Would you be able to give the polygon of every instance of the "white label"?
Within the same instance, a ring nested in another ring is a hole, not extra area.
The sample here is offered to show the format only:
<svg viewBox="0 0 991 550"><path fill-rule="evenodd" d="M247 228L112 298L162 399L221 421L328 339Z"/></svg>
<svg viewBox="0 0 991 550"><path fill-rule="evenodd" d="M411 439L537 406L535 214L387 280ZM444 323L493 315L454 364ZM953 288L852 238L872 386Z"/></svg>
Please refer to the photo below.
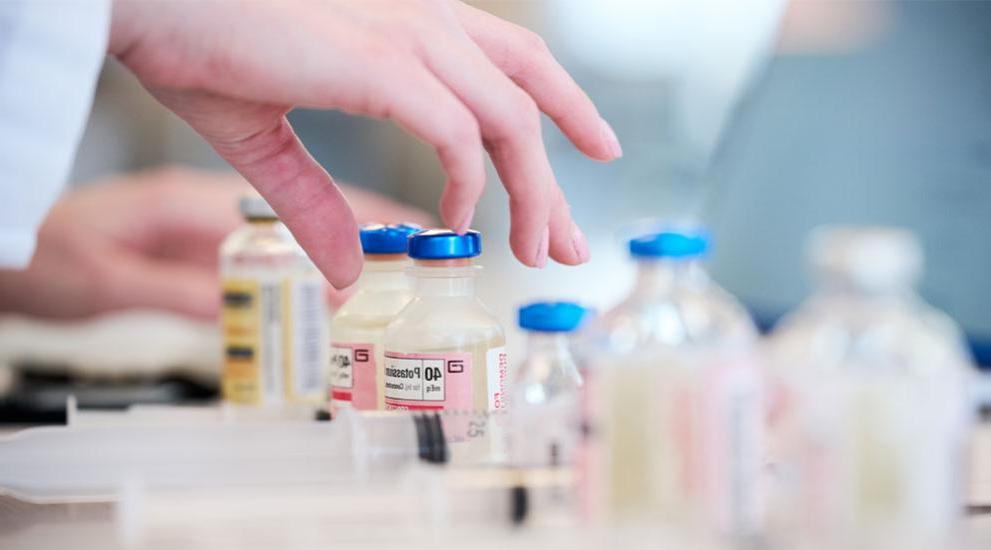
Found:
<svg viewBox="0 0 991 550"><path fill-rule="evenodd" d="M386 352L384 368L384 396L386 409L427 410L470 410L472 406L473 393L472 374L472 357L470 353L456 352L430 354Z"/></svg>
<svg viewBox="0 0 991 550"><path fill-rule="evenodd" d="M290 297L293 319L290 325L292 329L292 348L293 368L292 377L296 396L319 396L322 392L322 371L325 360L326 313L324 307L324 285L318 280L295 280L289 284Z"/></svg>
<svg viewBox="0 0 991 550"><path fill-rule="evenodd" d="M499 347L488 350L486 354L486 369L488 404L490 410L506 409L507 394L506 393L506 384L508 372L508 359L505 347Z"/></svg>
<svg viewBox="0 0 991 550"><path fill-rule="evenodd" d="M409 401L445 401L445 359L400 358L386 356L385 364L385 398Z"/></svg>

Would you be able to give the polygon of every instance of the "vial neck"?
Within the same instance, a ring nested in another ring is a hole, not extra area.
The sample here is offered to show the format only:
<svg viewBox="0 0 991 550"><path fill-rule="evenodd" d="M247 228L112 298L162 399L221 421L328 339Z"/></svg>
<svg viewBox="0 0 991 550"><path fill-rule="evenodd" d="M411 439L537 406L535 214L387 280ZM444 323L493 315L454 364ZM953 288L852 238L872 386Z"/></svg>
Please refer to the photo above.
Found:
<svg viewBox="0 0 991 550"><path fill-rule="evenodd" d="M401 255L397 258L366 254L364 267L358 281L359 288L372 287L383 290L400 290L409 288L410 284L408 275L406 271L410 264L407 258Z"/></svg>
<svg viewBox="0 0 991 550"><path fill-rule="evenodd" d="M475 292L474 282L472 277L418 277L415 286L416 294L420 296L450 297L463 296L474 296Z"/></svg>
<svg viewBox="0 0 991 550"><path fill-rule="evenodd" d="M559 357L564 356L571 357L570 340L569 342L568 333L558 332L535 332L528 332L527 345L527 355L531 357L537 355L552 356Z"/></svg>
<svg viewBox="0 0 991 550"><path fill-rule="evenodd" d="M638 261L637 278L637 292L648 294L663 293L670 289L678 286L693 285L703 285L707 283L708 276L701 262L698 258L685 259L661 258L660 259L644 260Z"/></svg>
<svg viewBox="0 0 991 550"><path fill-rule="evenodd" d="M520 376L524 379L535 380L546 380L552 378L563 380L570 380L574 383L580 385L581 379L571 348L571 341L568 333L531 332L528 334L525 366L526 372L521 372Z"/></svg>
<svg viewBox="0 0 991 550"><path fill-rule="evenodd" d="M412 271L415 277L415 292L417 296L450 297L470 297L475 295L474 279L478 269L469 259L459 259L454 261L447 260L439 261L417 261Z"/></svg>

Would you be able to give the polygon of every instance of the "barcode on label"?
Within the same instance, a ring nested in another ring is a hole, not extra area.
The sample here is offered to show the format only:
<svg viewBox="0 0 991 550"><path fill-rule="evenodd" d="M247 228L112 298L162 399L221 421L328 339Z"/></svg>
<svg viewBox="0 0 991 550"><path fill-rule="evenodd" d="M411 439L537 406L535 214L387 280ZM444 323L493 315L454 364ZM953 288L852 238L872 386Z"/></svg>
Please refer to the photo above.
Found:
<svg viewBox="0 0 991 550"><path fill-rule="evenodd" d="M295 327L293 347L294 367L293 378L297 395L303 396L319 394L322 389L322 377L325 324L323 285L316 281L300 281L295 284L292 290L292 299Z"/></svg>

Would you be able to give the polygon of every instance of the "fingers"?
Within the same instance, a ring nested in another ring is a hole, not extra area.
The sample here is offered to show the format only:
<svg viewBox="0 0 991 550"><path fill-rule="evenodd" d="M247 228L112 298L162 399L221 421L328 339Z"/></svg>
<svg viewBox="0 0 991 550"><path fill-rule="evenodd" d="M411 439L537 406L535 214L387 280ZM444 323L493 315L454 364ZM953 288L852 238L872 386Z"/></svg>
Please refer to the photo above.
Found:
<svg viewBox="0 0 991 550"><path fill-rule="evenodd" d="M330 97L323 98L318 105L337 107L352 113L391 119L411 133L434 147L448 179L441 202L441 216L446 226L463 233L470 225L476 204L484 188L485 170L481 135L476 117L448 87L414 58L394 53L383 55L380 63L367 68L365 78L355 86Z"/></svg>
<svg viewBox="0 0 991 550"><path fill-rule="evenodd" d="M588 262L590 258L590 254L586 238L581 230L571 217L570 208L559 188L553 200L549 223L551 239L549 244L551 256L555 258L570 258L570 262L561 261L570 265L575 265Z"/></svg>
<svg viewBox="0 0 991 550"><path fill-rule="evenodd" d="M410 64L406 69L387 78L401 78L403 82L389 82L385 85L404 91L388 93L389 98L382 98L391 118L415 135L433 145L448 177L440 204L440 212L445 225L462 234L470 227L474 213L474 207L482 193L485 181L485 171L481 136L477 119L467 107L443 84L432 74L421 66ZM380 88L379 93L390 88Z"/></svg>
<svg viewBox="0 0 991 550"><path fill-rule="evenodd" d="M599 114L593 103L566 71L554 58L541 38L531 31L460 2L454 2L455 11L465 30L493 62L534 99L541 110L547 114L580 151L597 160L610 161L622 156L621 146L612 128Z"/></svg>
<svg viewBox="0 0 991 550"><path fill-rule="evenodd" d="M544 266L549 255L559 262L570 264L582 263L573 246L550 246L556 242L570 242L570 214L565 210L558 214L566 222L549 226L553 204L560 193L542 141L539 110L532 99L489 61L485 55L465 34L449 33L436 33L424 48L427 65L464 103L475 115L488 150L502 181L510 196L511 224L510 244L516 257L525 264L535 267ZM563 224L569 231L564 233L559 230Z"/></svg>
<svg viewBox="0 0 991 550"><path fill-rule="evenodd" d="M244 139L232 142L213 141L214 148L247 179L269 203L316 265L335 288L343 288L354 282L360 273L362 261L356 223L346 200L329 175L307 152L285 118L281 117L273 127Z"/></svg>
<svg viewBox="0 0 991 550"><path fill-rule="evenodd" d="M329 175L307 152L284 116L287 108L227 98L204 92L199 93L154 89L153 95L178 114L209 142L222 158L228 161L270 204L314 263L334 287L343 288L354 282L361 271L362 259L356 223L346 200Z"/></svg>

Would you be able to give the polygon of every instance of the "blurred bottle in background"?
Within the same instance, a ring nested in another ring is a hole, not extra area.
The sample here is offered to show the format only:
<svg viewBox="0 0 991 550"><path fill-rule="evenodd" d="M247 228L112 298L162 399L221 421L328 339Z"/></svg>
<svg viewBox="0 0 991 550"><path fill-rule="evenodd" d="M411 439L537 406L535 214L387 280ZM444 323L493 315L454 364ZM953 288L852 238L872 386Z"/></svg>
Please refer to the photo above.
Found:
<svg viewBox="0 0 991 550"><path fill-rule="evenodd" d="M508 438L509 464L516 468L522 486L528 488L528 508L534 511L538 523L546 525L574 525L579 516L580 504L574 474L583 438L583 377L579 369L576 348L581 328L586 322L590 312L575 302L533 302L518 310L518 325L526 332L526 351L523 360L515 366L510 378L507 434Z"/></svg>
<svg viewBox="0 0 991 550"><path fill-rule="evenodd" d="M762 384L753 358L757 332L744 308L709 278L702 263L710 244L706 234L696 230L668 230L630 240L629 249L639 268L636 285L626 300L604 315L596 328L589 358L590 398L588 410L593 441L584 474L588 501L606 507L589 513L624 522L661 522L687 531L726 534L752 533L760 527L762 505L759 478L762 460Z"/></svg>
<svg viewBox="0 0 991 550"><path fill-rule="evenodd" d="M323 399L325 366L328 360L328 322L326 281L269 205L259 196L245 196L239 206L247 222L224 240L219 251L223 294L221 321L224 344L224 363L222 375L222 393L225 400L233 403L252 405L274 405L286 402L317 404Z"/></svg>
<svg viewBox="0 0 991 550"><path fill-rule="evenodd" d="M923 264L921 249L911 232L880 227L837 227L817 229L810 242L810 260L819 286L813 295L779 324L769 341L767 351L776 387L772 410L776 497L772 516L783 537L800 537L824 544L889 543L896 539L902 547L944 547L963 508L961 478L965 469L963 460L968 427L973 415L967 387L972 369L961 333L950 318L924 303L913 290Z"/></svg>
<svg viewBox="0 0 991 550"><path fill-rule="evenodd" d="M527 332L526 356L511 375L511 395L509 408L510 426L510 457L513 465L527 467L555 467L573 464L581 433L581 395L583 382L573 349L573 336L582 324L587 312L582 306L571 302L536 302L520 308L518 320L520 328Z"/></svg>
<svg viewBox="0 0 991 550"><path fill-rule="evenodd" d="M359 233L365 261L362 273L357 282L354 295L343 304L331 320L330 393L332 409L335 413L341 408L352 407L361 410L384 410L384 395L382 388L384 364L383 337L385 329L412 297L411 285L406 271L412 264L407 255L408 237L422 228L411 224L389 225L374 224L363 227Z"/></svg>

